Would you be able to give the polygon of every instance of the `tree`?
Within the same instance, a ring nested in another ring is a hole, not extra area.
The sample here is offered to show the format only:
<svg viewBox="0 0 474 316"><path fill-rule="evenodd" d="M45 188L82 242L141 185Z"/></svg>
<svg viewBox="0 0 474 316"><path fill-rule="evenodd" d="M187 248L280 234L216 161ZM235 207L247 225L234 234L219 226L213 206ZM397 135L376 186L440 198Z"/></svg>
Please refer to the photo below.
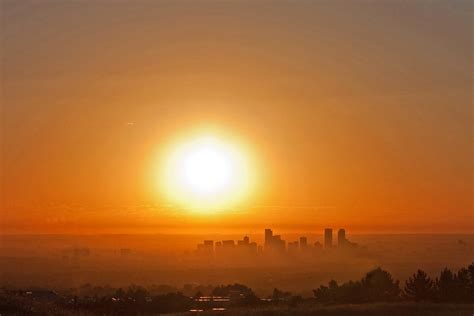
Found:
<svg viewBox="0 0 474 316"><path fill-rule="evenodd" d="M365 277L361 280L361 284L362 290L365 295L365 300L369 302L392 301L398 299L400 292L399 281L393 279L390 273L380 268L378 268L367 273Z"/></svg>
<svg viewBox="0 0 474 316"><path fill-rule="evenodd" d="M323 302L327 302L331 301L331 291L328 286L320 285L320 287L314 290L313 291L316 301Z"/></svg>
<svg viewBox="0 0 474 316"><path fill-rule="evenodd" d="M222 285L217 287L212 290L212 296L230 296L231 300L235 302L235 304L240 305L250 305L259 303L260 299L256 296L252 289L244 285L235 283L235 284L226 286Z"/></svg>
<svg viewBox="0 0 474 316"><path fill-rule="evenodd" d="M314 295L317 301L324 302L331 302L336 301L336 297L335 296L339 288L337 283L335 280L331 280L328 284L328 286L321 285L318 289L313 290Z"/></svg>
<svg viewBox="0 0 474 316"><path fill-rule="evenodd" d="M117 298L124 298L126 294L124 290L121 288L120 288L116 290L114 296Z"/></svg>
<svg viewBox="0 0 474 316"><path fill-rule="evenodd" d="M471 263L467 268L469 276L468 289L468 301L472 303L473 301L474 303L474 263Z"/></svg>
<svg viewBox="0 0 474 316"><path fill-rule="evenodd" d="M386 271L378 268L369 272L359 281L355 282L351 281L338 285L336 281L333 280L329 282L328 286L321 286L317 289L313 290L316 300L323 302L352 303L377 302L385 302L397 300L399 297L400 289L398 281L393 280L392 276Z"/></svg>
<svg viewBox="0 0 474 316"><path fill-rule="evenodd" d="M236 283L234 284L230 284L225 286L223 285L216 287L212 290L212 295L215 296L229 296L231 292L237 292L244 295L248 295L253 293L252 289L246 286L241 284Z"/></svg>
<svg viewBox="0 0 474 316"><path fill-rule="evenodd" d="M455 276L449 269L445 268L445 269L441 271L440 276L435 282L436 286L435 285L436 293L436 298L441 301L451 301L455 300L456 296L456 287Z"/></svg>
<svg viewBox="0 0 474 316"><path fill-rule="evenodd" d="M276 288L274 288L272 296L272 300L275 301L282 301L287 300L291 297L291 293L289 292L282 291Z"/></svg>
<svg viewBox="0 0 474 316"><path fill-rule="evenodd" d="M456 301L465 302L469 301L469 291L470 275L469 270L465 268L461 268L457 273L454 278L455 284L455 293Z"/></svg>
<svg viewBox="0 0 474 316"><path fill-rule="evenodd" d="M147 290L144 287L132 284L128 289L126 293L126 295L127 297L137 301L143 301L147 295L148 297L149 295L149 294Z"/></svg>
<svg viewBox="0 0 474 316"><path fill-rule="evenodd" d="M415 274L406 281L404 291L407 298L417 301L428 300L432 298L433 296L434 285L433 282L424 271L418 270Z"/></svg>

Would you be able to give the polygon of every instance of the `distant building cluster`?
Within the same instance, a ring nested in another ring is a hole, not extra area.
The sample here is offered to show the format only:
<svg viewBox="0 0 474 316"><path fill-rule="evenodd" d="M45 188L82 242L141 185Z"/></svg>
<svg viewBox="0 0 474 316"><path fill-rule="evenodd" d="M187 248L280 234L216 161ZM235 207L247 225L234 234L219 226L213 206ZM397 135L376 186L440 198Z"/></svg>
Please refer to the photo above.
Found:
<svg viewBox="0 0 474 316"><path fill-rule="evenodd" d="M274 235L272 229L267 228L264 232L264 246L259 245L255 242L251 242L248 236L243 237L243 239L236 242L233 240L224 240L215 242L212 240L205 240L197 245L197 250L199 254L216 255L221 255L236 254L236 252L242 254L272 253L295 253L299 251L305 251L311 248L316 249L323 249L323 245L319 242L315 242L312 248L308 242L307 237L303 236L299 238L299 240L288 242L282 239L281 235ZM350 241L346 238L346 231L342 228L338 230L337 239L337 248L353 248L357 247L357 244ZM326 228L324 231L324 248L329 249L333 248L333 228Z"/></svg>
<svg viewBox="0 0 474 316"><path fill-rule="evenodd" d="M205 254L211 254L215 253L217 255L235 254L237 252L244 254L255 254L262 250L261 247L258 247L256 242L250 242L250 238L246 235L243 239L236 242L233 240L224 240L215 242L215 244L213 240L206 240L202 243L198 244L198 252Z"/></svg>

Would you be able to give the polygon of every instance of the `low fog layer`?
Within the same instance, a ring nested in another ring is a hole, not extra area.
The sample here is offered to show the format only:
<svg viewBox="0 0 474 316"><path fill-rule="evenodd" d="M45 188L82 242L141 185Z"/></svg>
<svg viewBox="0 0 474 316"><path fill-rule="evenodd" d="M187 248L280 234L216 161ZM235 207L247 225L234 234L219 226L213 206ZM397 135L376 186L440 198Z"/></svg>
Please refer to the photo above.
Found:
<svg viewBox="0 0 474 316"><path fill-rule="evenodd" d="M158 235L97 235L85 236L51 235L16 235L2 236L1 243L0 272L3 286L27 288L33 287L60 288L80 287L86 284L105 286L127 286L131 284L150 286L168 285L180 289L191 286L236 283L246 284L262 295L268 295L275 287L304 295L312 295L312 290L332 279L342 282L352 279L360 279L368 270L379 266L391 272L396 279L403 281L419 268L434 276L445 267L456 269L469 264L474 257L474 235L359 235L349 236L351 242L357 243L357 247L325 249L314 244L324 243L322 235L305 234L308 241L307 250L299 249L284 253L246 252L239 251L208 253L197 250L197 244L208 238L215 241L243 238L243 236ZM263 246L263 235L249 235L250 240ZM288 242L297 241L300 235L288 234L281 237Z"/></svg>

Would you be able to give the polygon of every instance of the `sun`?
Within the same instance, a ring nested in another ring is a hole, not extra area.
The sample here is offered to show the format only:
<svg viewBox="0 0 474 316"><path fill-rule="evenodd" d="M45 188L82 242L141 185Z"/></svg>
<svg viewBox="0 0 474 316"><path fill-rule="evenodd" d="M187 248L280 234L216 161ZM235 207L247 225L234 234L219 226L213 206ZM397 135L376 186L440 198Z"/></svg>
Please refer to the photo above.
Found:
<svg viewBox="0 0 474 316"><path fill-rule="evenodd" d="M235 176L234 172L235 166L232 157L228 151L224 148L213 143L208 140L199 143L184 152L177 162L179 166L178 175L180 183L193 193L201 195L216 194L227 189L232 183L233 177Z"/></svg>
<svg viewBox="0 0 474 316"><path fill-rule="evenodd" d="M202 211L208 211L230 207L240 200L249 192L252 182L249 160L243 149L230 141L211 135L203 135L189 139L174 146L167 156L164 166L163 190L168 198L174 202L191 209Z"/></svg>

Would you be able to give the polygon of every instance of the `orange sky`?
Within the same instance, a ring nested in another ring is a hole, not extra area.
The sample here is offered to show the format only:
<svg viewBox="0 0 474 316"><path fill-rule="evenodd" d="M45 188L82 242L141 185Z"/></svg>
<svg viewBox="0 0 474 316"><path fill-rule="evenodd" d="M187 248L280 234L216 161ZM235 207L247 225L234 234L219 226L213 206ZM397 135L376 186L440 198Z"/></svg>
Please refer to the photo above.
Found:
<svg viewBox="0 0 474 316"><path fill-rule="evenodd" d="M472 55L472 7L469 2L432 2L308 1L290 2L184 1L2 1L2 88L1 223L3 232L131 232L250 231L269 226L286 231L317 231L326 226L343 226L354 232L473 232ZM157 157L166 143L202 127L211 127L244 144L255 161L258 185L252 195L231 209L213 216L197 216L168 203L156 188Z"/></svg>

